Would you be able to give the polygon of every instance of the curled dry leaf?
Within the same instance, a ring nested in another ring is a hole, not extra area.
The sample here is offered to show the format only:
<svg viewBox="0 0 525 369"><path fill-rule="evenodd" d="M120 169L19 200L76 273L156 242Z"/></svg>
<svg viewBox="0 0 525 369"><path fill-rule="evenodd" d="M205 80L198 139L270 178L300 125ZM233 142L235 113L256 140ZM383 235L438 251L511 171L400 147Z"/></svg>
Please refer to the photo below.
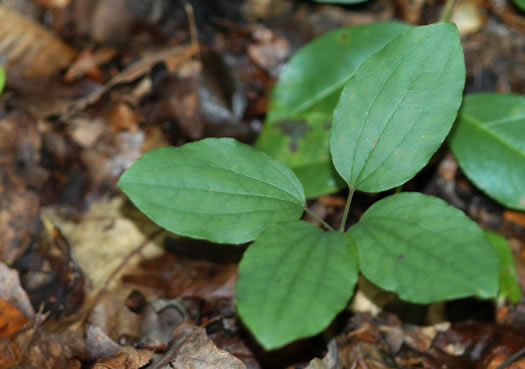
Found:
<svg viewBox="0 0 525 369"><path fill-rule="evenodd" d="M234 356L216 346L207 335L205 329L198 327L191 323L187 322L180 325L174 333L173 341L171 347L162 359L151 366L151 369L178 368L193 369L214 369L219 368L242 369L247 369L246 365L240 360Z"/></svg>
<svg viewBox="0 0 525 369"><path fill-rule="evenodd" d="M8 80L10 75L27 78L51 76L61 69L69 65L75 55L75 51L55 36L40 26L4 6L0 5L0 57L3 61L8 74Z"/></svg>
<svg viewBox="0 0 525 369"><path fill-rule="evenodd" d="M109 368L118 369L137 369L142 367L146 365L151 359L153 355L153 351L143 350L138 350L130 346L125 346L112 356L108 358L99 360L93 367L93 369L105 369Z"/></svg>

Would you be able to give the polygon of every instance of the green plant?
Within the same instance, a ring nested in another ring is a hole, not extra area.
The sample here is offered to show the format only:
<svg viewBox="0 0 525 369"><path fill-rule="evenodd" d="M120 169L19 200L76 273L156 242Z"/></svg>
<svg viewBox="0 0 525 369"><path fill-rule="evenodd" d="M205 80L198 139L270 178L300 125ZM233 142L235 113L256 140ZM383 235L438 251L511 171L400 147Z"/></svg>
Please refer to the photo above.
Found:
<svg viewBox="0 0 525 369"><path fill-rule="evenodd" d="M6 79L5 70L0 65L0 92L2 92L5 86Z"/></svg>
<svg viewBox="0 0 525 369"><path fill-rule="evenodd" d="M291 169L273 157L234 140L209 138L177 147L160 148L147 153L133 164L120 178L118 185L142 211L163 227L178 234L220 243L239 244L255 240L246 251L240 264L236 290L238 314L265 349L278 348L294 340L320 333L346 305L352 294L359 272L381 288L394 292L407 301L425 303L473 295L485 298L495 297L498 289L498 261L496 253L480 228L459 210L434 197L417 193L398 193L378 201L367 210L359 222L344 232L351 201L355 191L376 192L388 190L403 184L424 167L449 133L461 103L465 77L463 54L455 25L448 23L412 27L389 23L360 29L363 37L370 36L372 41L360 40L368 52L360 53L357 62L349 56L349 73L319 69L316 73L327 73L327 80L338 82L312 92L298 89L298 98L287 96L297 107L296 113L316 122L319 115L316 105L328 106L334 113L329 127L322 117L320 127L329 133L329 148L325 135L308 144L322 146L318 152L329 149L335 171L328 173L348 187L348 199L338 232L307 208L303 185ZM316 217L328 231L299 219L305 211ZM274 105L269 115L270 121L279 120L279 110ZM342 31L336 39L346 41L353 31ZM324 86L322 75L311 84L317 88ZM327 157L323 157L322 168L330 168ZM387 35L392 28L399 31L393 36ZM334 189L326 186L317 193Z"/></svg>
<svg viewBox="0 0 525 369"><path fill-rule="evenodd" d="M525 98L519 95L494 93L479 93L466 96L456 124L450 138L450 146L462 170L473 183L495 200L510 208L525 211Z"/></svg>

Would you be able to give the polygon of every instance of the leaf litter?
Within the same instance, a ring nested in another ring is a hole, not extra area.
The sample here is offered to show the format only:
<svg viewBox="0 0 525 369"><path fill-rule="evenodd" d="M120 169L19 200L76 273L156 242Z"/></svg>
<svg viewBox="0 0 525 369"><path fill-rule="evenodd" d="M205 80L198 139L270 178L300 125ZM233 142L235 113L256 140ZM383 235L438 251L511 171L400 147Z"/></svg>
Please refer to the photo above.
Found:
<svg viewBox="0 0 525 369"><path fill-rule="evenodd" d="M243 247L223 249L216 245L185 240L160 230L128 204L114 186L118 176L141 154L156 147L181 144L209 136L231 136L252 143L265 116L270 88L286 58L312 37L339 26L393 18L393 4L383 1L367 3L358 8L289 1L239 0L241 13L233 5L192 1L200 45L192 39L183 5L162 1L69 1L17 1L1 3L0 55L7 70L7 89L0 100L0 228L0 368L285 368L495 368L524 347L524 303L495 305L469 300L415 307L381 291L370 291L361 279L352 305L337 318L324 337L316 337L268 354L262 351L238 321L232 292ZM477 5L490 15L482 17L465 1L456 17L464 24L468 91L495 90L525 93L520 34L523 24L510 5ZM509 241L521 286L525 286L525 230L521 213L500 207L469 184L450 156L437 153L426 172L406 184L406 188L440 196L463 210L485 228L497 231ZM421 24L433 22L431 15L440 5L396 1L401 20ZM310 201L332 224L340 221L343 205L338 194ZM374 199L365 197L357 200L350 218L355 223ZM508 365L513 368L525 367L522 359Z"/></svg>

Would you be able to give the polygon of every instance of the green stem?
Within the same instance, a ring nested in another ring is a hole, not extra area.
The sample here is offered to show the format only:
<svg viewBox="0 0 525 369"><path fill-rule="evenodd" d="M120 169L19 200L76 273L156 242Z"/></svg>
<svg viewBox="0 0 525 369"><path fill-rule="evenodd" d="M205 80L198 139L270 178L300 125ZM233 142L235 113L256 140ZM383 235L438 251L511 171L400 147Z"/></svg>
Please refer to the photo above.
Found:
<svg viewBox="0 0 525 369"><path fill-rule="evenodd" d="M317 220L326 228L330 230L334 231L334 228L332 227L326 222L318 215L305 205L304 208L305 211Z"/></svg>
<svg viewBox="0 0 525 369"><path fill-rule="evenodd" d="M346 223L353 195L355 191L355 189L351 188L349 188L349 192L347 200L344 211L343 217L339 230L340 232L344 232L344 230Z"/></svg>
<svg viewBox="0 0 525 369"><path fill-rule="evenodd" d="M450 20L454 6L455 6L456 0L447 0L447 2L443 11L442 16L440 21L442 22L446 22L450 21Z"/></svg>

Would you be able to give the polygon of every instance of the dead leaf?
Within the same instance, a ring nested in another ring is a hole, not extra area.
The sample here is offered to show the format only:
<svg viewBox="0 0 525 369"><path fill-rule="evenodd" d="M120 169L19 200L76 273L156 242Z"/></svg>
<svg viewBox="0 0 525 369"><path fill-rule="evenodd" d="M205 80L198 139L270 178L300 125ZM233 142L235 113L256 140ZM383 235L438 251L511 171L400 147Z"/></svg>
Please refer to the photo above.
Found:
<svg viewBox="0 0 525 369"><path fill-rule="evenodd" d="M2 232L0 236L0 259L8 264L13 263L24 251L40 227L39 222L40 200L34 189L39 189L47 178L48 172L39 166L41 144L36 122L34 118L25 112L15 111L0 121L0 228Z"/></svg>
<svg viewBox="0 0 525 369"><path fill-rule="evenodd" d="M162 359L158 362L152 364L152 369L182 368L187 369L247 369L245 364L237 358L225 351L218 348L208 337L204 328L200 328L190 322L186 322L178 327L175 333L171 347Z"/></svg>
<svg viewBox="0 0 525 369"><path fill-rule="evenodd" d="M63 8L69 5L71 1L72 0L36 0L36 2L40 3L44 6L48 8Z"/></svg>
<svg viewBox="0 0 525 369"><path fill-rule="evenodd" d="M175 68L188 61L197 52L197 48L193 45L187 46L179 46L166 49L146 55L140 60L130 65L114 77L107 83L103 86L90 94L70 102L64 106L64 104L58 104L55 109L51 108L46 112L50 115L55 114L59 114L64 120L72 116L76 113L95 103L108 92L118 85L131 82L149 72L154 65L161 62L165 62Z"/></svg>
<svg viewBox="0 0 525 369"><path fill-rule="evenodd" d="M95 369L137 369L142 367L146 365L151 359L153 355L153 352L148 350L138 350L130 346L125 346L109 358L101 359L97 360L97 361L92 368Z"/></svg>
<svg viewBox="0 0 525 369"><path fill-rule="evenodd" d="M106 334L100 327L92 324L88 324L86 330L86 348L88 355L90 359L98 359L102 357L113 356L117 351L121 349L121 346L115 342L109 337Z"/></svg>
<svg viewBox="0 0 525 369"><path fill-rule="evenodd" d="M256 41L256 43L250 44L247 49L248 55L256 65L263 69L273 77L277 77L280 68L288 57L290 52L289 42L284 38L276 34L269 29L259 25L253 32L253 37Z"/></svg>
<svg viewBox="0 0 525 369"><path fill-rule="evenodd" d="M183 304L178 299L154 299L148 306L145 312L141 330L140 338L141 342L151 346L156 346L167 345L172 337L175 330L181 323L189 319L189 314Z"/></svg>
<svg viewBox="0 0 525 369"><path fill-rule="evenodd" d="M309 364L305 369L340 369L341 367L339 360L337 343L335 339L333 339L327 344L328 351L324 357L321 360L317 358L312 359Z"/></svg>
<svg viewBox="0 0 525 369"><path fill-rule="evenodd" d="M234 284L237 274L237 264L220 264L204 260L194 260L182 257L169 253L164 254L152 259L143 262L141 266L144 271L134 274L128 274L123 277L123 280L128 283L157 289L163 291L169 296L178 297L199 297L203 299L234 297Z"/></svg>
<svg viewBox="0 0 525 369"><path fill-rule="evenodd" d="M6 265L0 262L0 298L11 303L28 318L32 318L34 315L34 310L25 291L21 287L18 273L16 270L8 268Z"/></svg>
<svg viewBox="0 0 525 369"><path fill-rule="evenodd" d="M101 48L94 51L90 50L85 50L78 54L76 59L70 66L65 75L65 81L70 82L83 77L85 77L101 82L101 73L99 69L99 65L109 62L117 53L115 49L109 48Z"/></svg>
<svg viewBox="0 0 525 369"><path fill-rule="evenodd" d="M16 336L15 342L19 348L27 348L20 353L24 356L20 358L16 369L41 369L45 368L62 369L79 369L82 367L81 360L87 360L87 356L84 341L84 326L82 321L78 319L64 319L60 321L49 320L33 329L29 329Z"/></svg>
<svg viewBox="0 0 525 369"><path fill-rule="evenodd" d="M6 338L0 338L0 369L6 369L13 368L16 363L17 363L20 351L17 345L10 340Z"/></svg>
<svg viewBox="0 0 525 369"><path fill-rule="evenodd" d="M29 321L27 317L19 310L15 306L4 299L0 299L0 337L8 337L15 333Z"/></svg>
<svg viewBox="0 0 525 369"><path fill-rule="evenodd" d="M85 272L88 283L87 296L91 296L101 288L111 289L120 283L120 275L134 266L141 257L137 255L129 261L125 268L108 283L108 278L132 250L146 240L147 235L159 230L154 224L136 210L126 209L130 212L126 216L122 213L125 209L123 198L118 197L110 200L105 198L93 203L79 222L74 222L70 219L62 217L56 209L48 208L43 210L44 214L58 226L74 247L76 257L80 266ZM150 241L151 246L144 249L143 256L152 256L157 255L161 252L159 247L155 247L156 241Z"/></svg>
<svg viewBox="0 0 525 369"><path fill-rule="evenodd" d="M510 221L519 225L524 228L525 228L525 213L523 212L514 211L510 210L505 210L503 214L503 218L508 221Z"/></svg>
<svg viewBox="0 0 525 369"><path fill-rule="evenodd" d="M8 84L11 76L26 78L45 77L54 75L69 64L75 56L75 51L41 26L11 10L0 4L0 56L1 56L8 75Z"/></svg>

